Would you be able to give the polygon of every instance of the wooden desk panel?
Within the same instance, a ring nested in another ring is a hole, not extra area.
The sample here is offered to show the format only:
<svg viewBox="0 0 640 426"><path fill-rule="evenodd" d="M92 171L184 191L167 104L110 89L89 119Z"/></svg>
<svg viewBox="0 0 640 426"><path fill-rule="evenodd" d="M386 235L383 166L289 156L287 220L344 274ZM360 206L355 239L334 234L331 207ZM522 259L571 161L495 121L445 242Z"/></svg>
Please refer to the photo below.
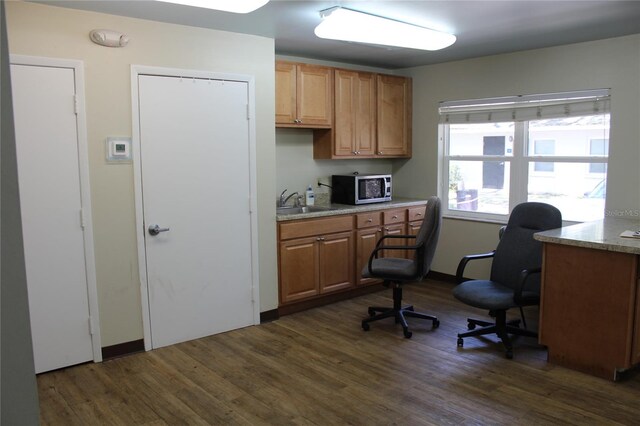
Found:
<svg viewBox="0 0 640 426"><path fill-rule="evenodd" d="M638 255L549 243L545 243L543 254L543 271L539 337L540 343L548 347L548 357L550 362L609 379L615 379L619 370L627 369L640 361L640 324L637 311L640 304L638 297Z"/></svg>

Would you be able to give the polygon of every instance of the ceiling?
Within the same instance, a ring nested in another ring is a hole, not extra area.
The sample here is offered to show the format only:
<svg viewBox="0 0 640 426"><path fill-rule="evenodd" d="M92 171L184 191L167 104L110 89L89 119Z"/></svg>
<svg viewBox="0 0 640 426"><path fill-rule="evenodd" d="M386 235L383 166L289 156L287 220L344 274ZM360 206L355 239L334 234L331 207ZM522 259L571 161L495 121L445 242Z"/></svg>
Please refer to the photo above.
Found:
<svg viewBox="0 0 640 426"><path fill-rule="evenodd" d="M640 1L595 0L591 1L572 0L556 1L505 0L497 1L469 0L377 1L296 1L274 0L256 11L248 14L235 14L147 0L128 1L118 0L107 1L91 0L60 1L48 0L39 3L171 23L257 35L275 39L276 54L297 56L393 69L438 63L477 57L640 33ZM409 49L392 48L318 39L312 31L320 21L319 11L337 5L455 34L458 38L455 44L443 50L432 52Z"/></svg>

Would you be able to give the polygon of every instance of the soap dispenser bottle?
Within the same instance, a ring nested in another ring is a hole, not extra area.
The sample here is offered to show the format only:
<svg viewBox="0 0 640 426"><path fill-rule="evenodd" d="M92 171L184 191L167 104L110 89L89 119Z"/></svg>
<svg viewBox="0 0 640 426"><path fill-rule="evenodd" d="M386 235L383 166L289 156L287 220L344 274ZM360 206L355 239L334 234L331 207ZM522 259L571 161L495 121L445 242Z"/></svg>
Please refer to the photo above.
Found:
<svg viewBox="0 0 640 426"><path fill-rule="evenodd" d="M315 196L311 185L309 185L306 191L305 196L305 202L306 206L313 206L315 201Z"/></svg>

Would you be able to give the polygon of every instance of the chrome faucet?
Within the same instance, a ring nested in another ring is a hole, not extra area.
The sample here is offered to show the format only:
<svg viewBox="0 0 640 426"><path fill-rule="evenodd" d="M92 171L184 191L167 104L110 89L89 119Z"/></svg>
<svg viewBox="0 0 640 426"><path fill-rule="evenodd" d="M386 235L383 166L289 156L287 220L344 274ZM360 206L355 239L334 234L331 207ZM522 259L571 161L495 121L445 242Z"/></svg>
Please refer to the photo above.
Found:
<svg viewBox="0 0 640 426"><path fill-rule="evenodd" d="M289 195L285 198L285 194L287 191L287 189L286 189L280 194L279 201L279 207L285 207L288 200L294 196L298 195L298 192L295 192Z"/></svg>

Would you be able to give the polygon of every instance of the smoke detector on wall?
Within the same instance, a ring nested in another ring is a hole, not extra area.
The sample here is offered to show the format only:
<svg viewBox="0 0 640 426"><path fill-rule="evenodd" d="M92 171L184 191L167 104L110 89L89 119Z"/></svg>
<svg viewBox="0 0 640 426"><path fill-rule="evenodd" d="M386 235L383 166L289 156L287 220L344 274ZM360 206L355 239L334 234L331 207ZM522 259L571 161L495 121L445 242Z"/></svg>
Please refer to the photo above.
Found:
<svg viewBox="0 0 640 426"><path fill-rule="evenodd" d="M110 47L123 47L127 45L129 41L129 37L127 35L117 31L104 29L95 29L90 32L89 36L92 42L103 46Z"/></svg>

